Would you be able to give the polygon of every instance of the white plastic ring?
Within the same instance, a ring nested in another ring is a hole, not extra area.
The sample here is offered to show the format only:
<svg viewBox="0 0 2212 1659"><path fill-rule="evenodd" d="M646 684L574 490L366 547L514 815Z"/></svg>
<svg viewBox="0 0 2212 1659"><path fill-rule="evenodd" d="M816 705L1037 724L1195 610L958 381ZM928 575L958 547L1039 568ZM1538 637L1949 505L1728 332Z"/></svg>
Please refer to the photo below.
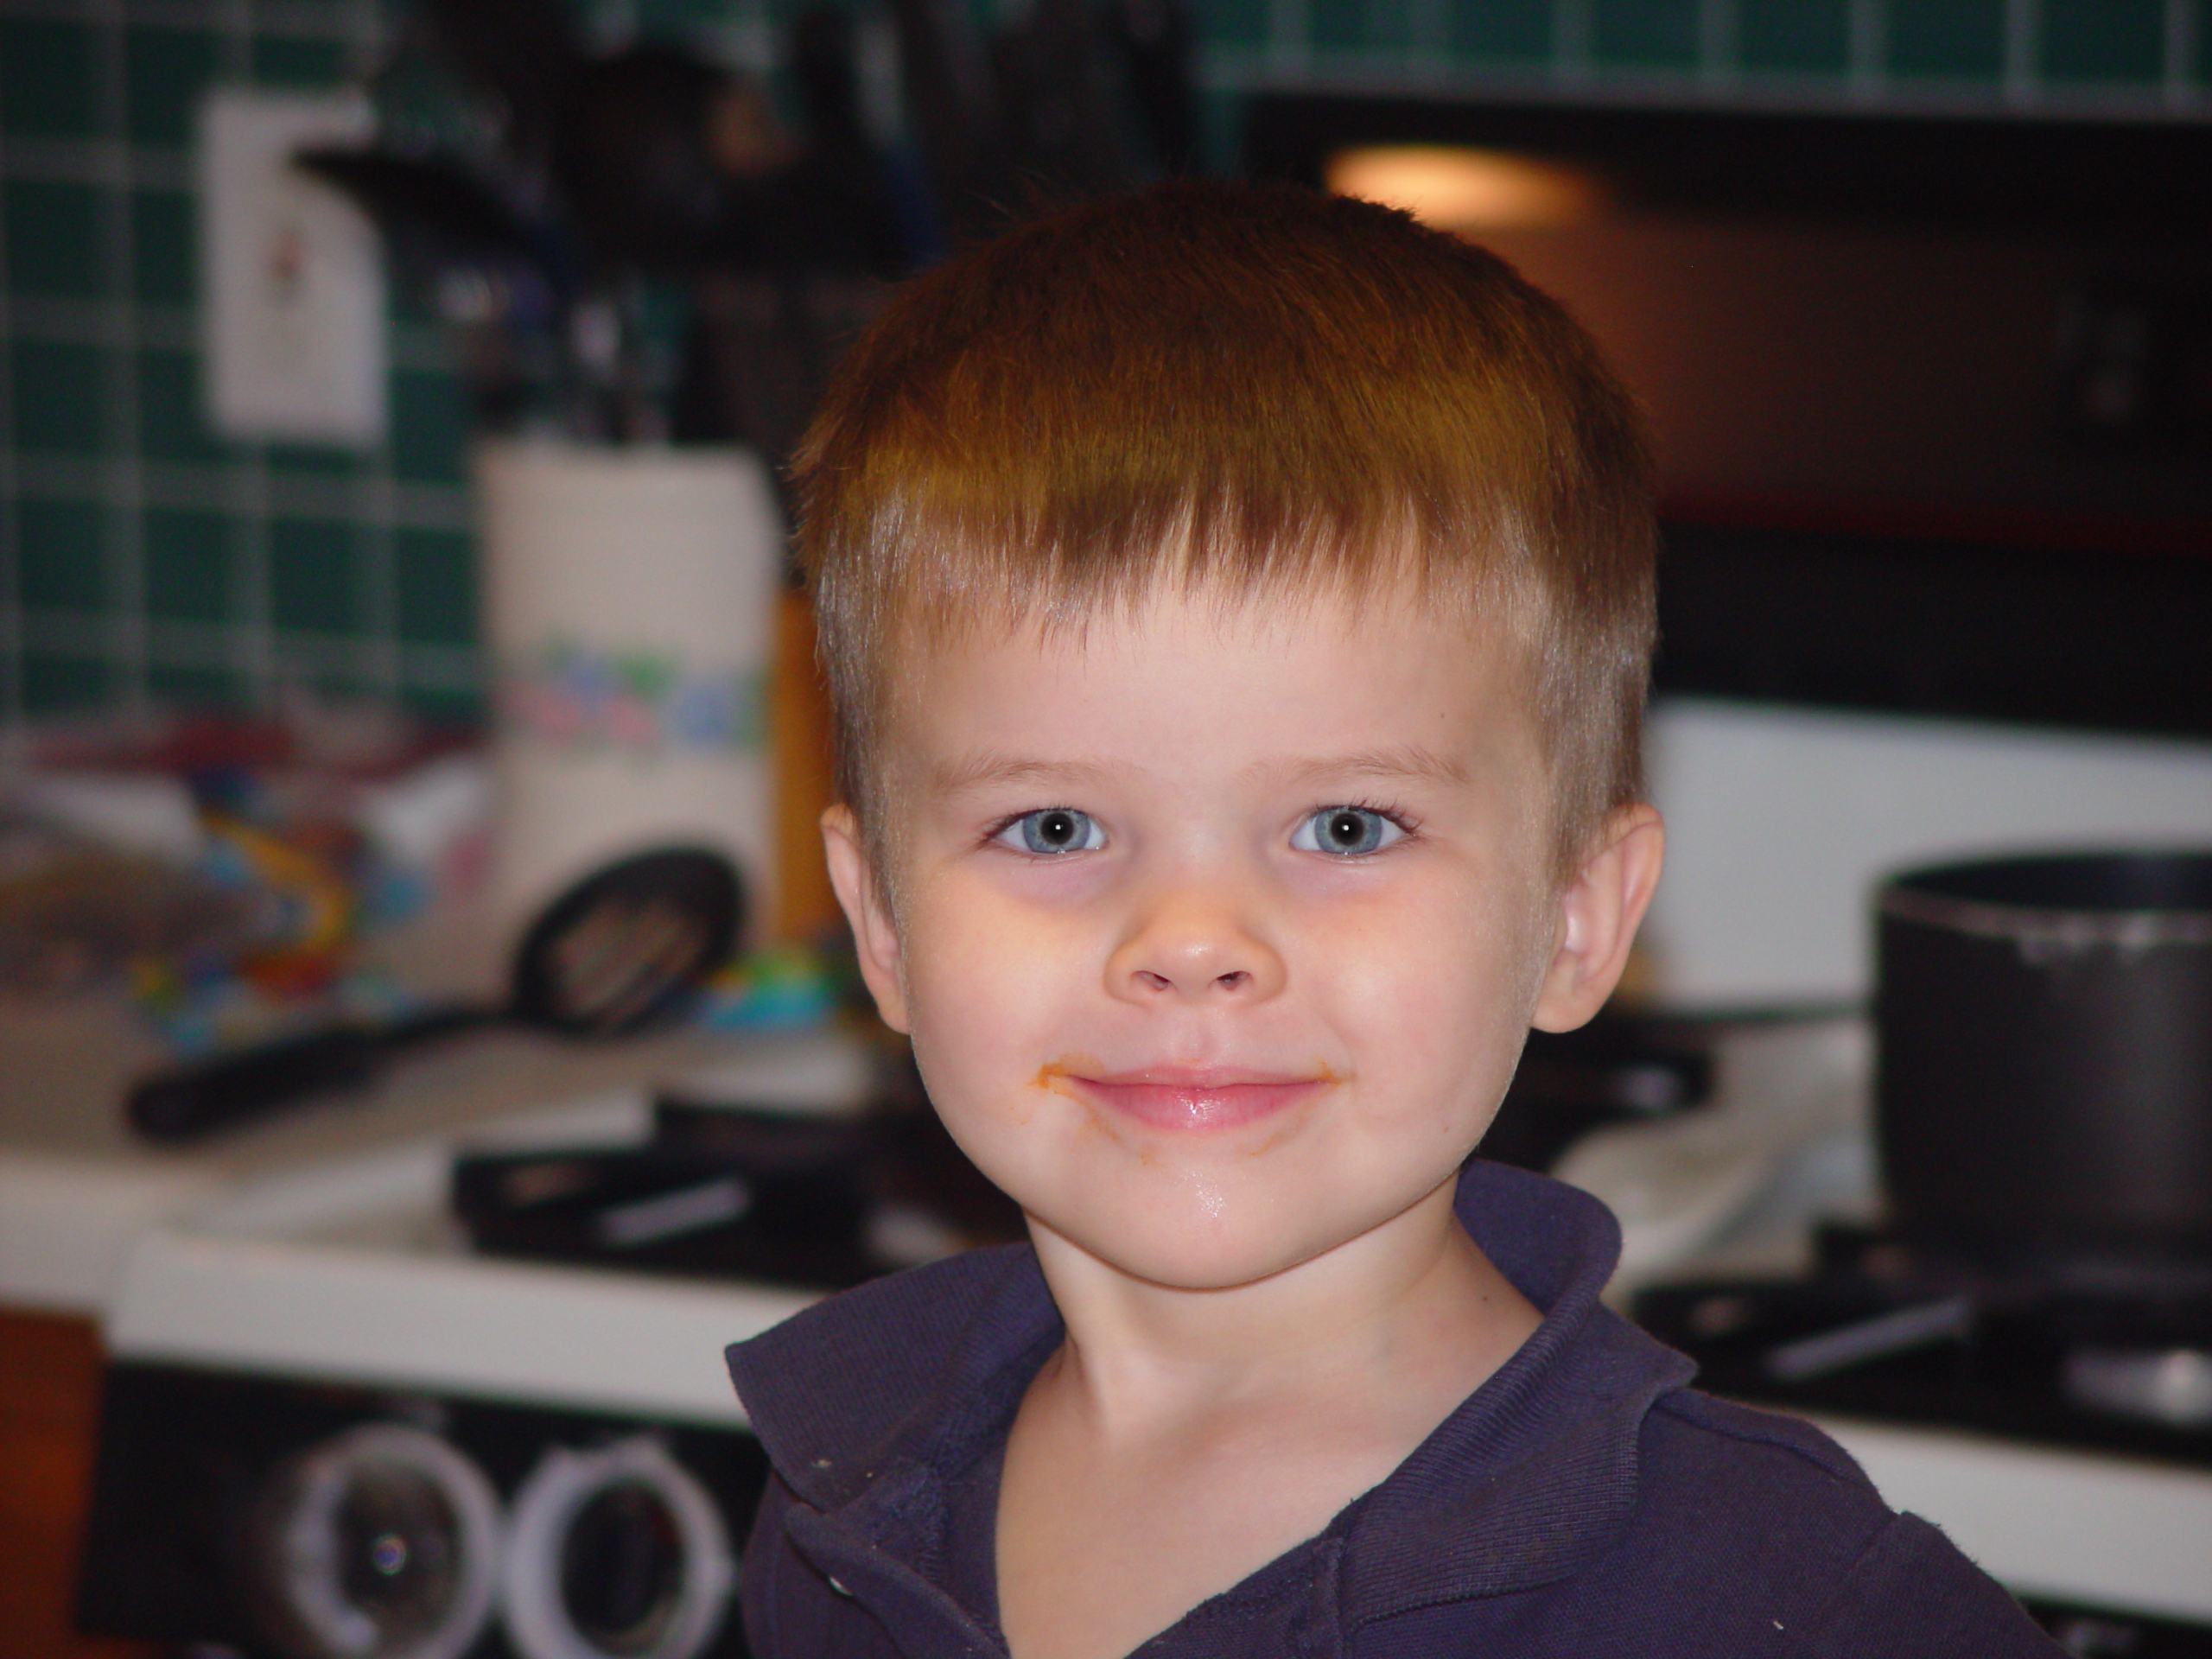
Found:
<svg viewBox="0 0 2212 1659"><path fill-rule="evenodd" d="M650 1646L622 1645L622 1659L695 1659L721 1628L735 1575L735 1560L720 1509L697 1480L652 1439L640 1435L594 1450L550 1449L516 1494L509 1533L505 1583L505 1615L509 1637L524 1659L608 1659L614 1650L600 1645L577 1626L563 1585L564 1549L576 1520L593 1500L626 1486L642 1487L662 1506L676 1535L679 1567L672 1600Z"/></svg>
<svg viewBox="0 0 2212 1659"><path fill-rule="evenodd" d="M303 1453L290 1467L290 1487L275 1519L272 1584L287 1624L316 1659L458 1659L474 1645L487 1624L496 1596L502 1555L500 1506L497 1493L477 1465L443 1440L422 1429L397 1423L369 1423L345 1432ZM393 1470L420 1478L436 1492L453 1518L455 1585L448 1605L428 1629L403 1645L386 1645L385 1630L346 1590L342 1508L365 1477Z"/></svg>

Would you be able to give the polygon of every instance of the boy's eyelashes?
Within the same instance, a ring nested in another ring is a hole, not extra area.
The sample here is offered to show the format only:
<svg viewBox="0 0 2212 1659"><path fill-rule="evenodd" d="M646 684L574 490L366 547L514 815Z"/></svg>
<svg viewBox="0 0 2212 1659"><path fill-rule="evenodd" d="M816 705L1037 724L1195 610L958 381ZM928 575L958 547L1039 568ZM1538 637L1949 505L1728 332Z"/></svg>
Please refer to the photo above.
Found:
<svg viewBox="0 0 2212 1659"><path fill-rule="evenodd" d="M1293 850L1351 859L1376 853L1404 840L1415 828L1402 812L1386 807L1361 804L1341 804L1314 809L1298 823L1289 840ZM1087 812L1072 807L1058 806L1026 810L994 822L986 842L1032 855L1048 858L1103 849L1108 842L1103 827Z"/></svg>
<svg viewBox="0 0 2212 1659"><path fill-rule="evenodd" d="M1106 845L1103 830L1088 813L1067 806L1032 810L998 822L988 840L1033 855L1051 857L1077 852L1099 850Z"/></svg>
<svg viewBox="0 0 2212 1659"><path fill-rule="evenodd" d="M1379 806L1348 804L1321 807L1302 819L1292 834L1290 844L1294 850L1349 858L1376 853L1404 839L1414 828L1403 814Z"/></svg>

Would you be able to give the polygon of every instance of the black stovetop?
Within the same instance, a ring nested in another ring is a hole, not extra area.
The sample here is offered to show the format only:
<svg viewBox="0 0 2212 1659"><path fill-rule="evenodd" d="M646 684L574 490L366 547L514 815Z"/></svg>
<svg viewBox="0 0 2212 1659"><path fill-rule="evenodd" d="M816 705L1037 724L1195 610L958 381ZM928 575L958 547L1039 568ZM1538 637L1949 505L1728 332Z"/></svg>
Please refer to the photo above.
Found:
<svg viewBox="0 0 2212 1659"><path fill-rule="evenodd" d="M1635 1296L1630 1313L1642 1325L1700 1363L1699 1385L1715 1393L1800 1413L1829 1413L1903 1424L1958 1428L2067 1449L2115 1452L2212 1468L2212 1422L2176 1423L2080 1401L2068 1384L2068 1364L2084 1357L2212 1354L2212 1263L2108 1260L1986 1264L1946 1259L1860 1227L1823 1227L1812 1273L1799 1279L1716 1278L1652 1286Z"/></svg>

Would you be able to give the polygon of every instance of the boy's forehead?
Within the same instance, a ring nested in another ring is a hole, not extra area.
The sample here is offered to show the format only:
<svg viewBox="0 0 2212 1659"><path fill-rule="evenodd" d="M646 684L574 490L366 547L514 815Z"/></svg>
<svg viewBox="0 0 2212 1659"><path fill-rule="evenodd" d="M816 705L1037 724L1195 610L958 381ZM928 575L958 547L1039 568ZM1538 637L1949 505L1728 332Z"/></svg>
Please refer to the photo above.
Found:
<svg viewBox="0 0 2212 1659"><path fill-rule="evenodd" d="M1213 596L1167 591L1134 605L1071 620L1045 616L911 635L903 642L887 721L891 760L909 785L938 792L989 782L1079 782L1112 760L1167 763L1193 753L1234 765L1240 775L1293 777L1319 769L1440 782L1465 781L1470 753L1510 726L1515 747L1532 747L1524 656L1497 623L1409 592L1217 601Z"/></svg>

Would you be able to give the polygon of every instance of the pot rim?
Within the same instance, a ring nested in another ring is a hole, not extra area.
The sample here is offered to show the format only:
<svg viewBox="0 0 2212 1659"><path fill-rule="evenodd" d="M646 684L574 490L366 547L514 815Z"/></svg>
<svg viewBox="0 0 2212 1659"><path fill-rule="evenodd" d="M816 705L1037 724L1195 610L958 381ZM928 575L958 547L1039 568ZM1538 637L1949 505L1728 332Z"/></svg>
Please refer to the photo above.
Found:
<svg viewBox="0 0 2212 1659"><path fill-rule="evenodd" d="M2105 945L2130 951L2168 944L2212 944L2212 907L2047 905L1961 896L1929 886L1961 874L1996 868L2168 859L2212 860L2212 850L2191 848L2055 851L1949 861L1898 874L1882 883L1875 896L1875 908L1883 916L1980 937L1999 938L2065 950Z"/></svg>

